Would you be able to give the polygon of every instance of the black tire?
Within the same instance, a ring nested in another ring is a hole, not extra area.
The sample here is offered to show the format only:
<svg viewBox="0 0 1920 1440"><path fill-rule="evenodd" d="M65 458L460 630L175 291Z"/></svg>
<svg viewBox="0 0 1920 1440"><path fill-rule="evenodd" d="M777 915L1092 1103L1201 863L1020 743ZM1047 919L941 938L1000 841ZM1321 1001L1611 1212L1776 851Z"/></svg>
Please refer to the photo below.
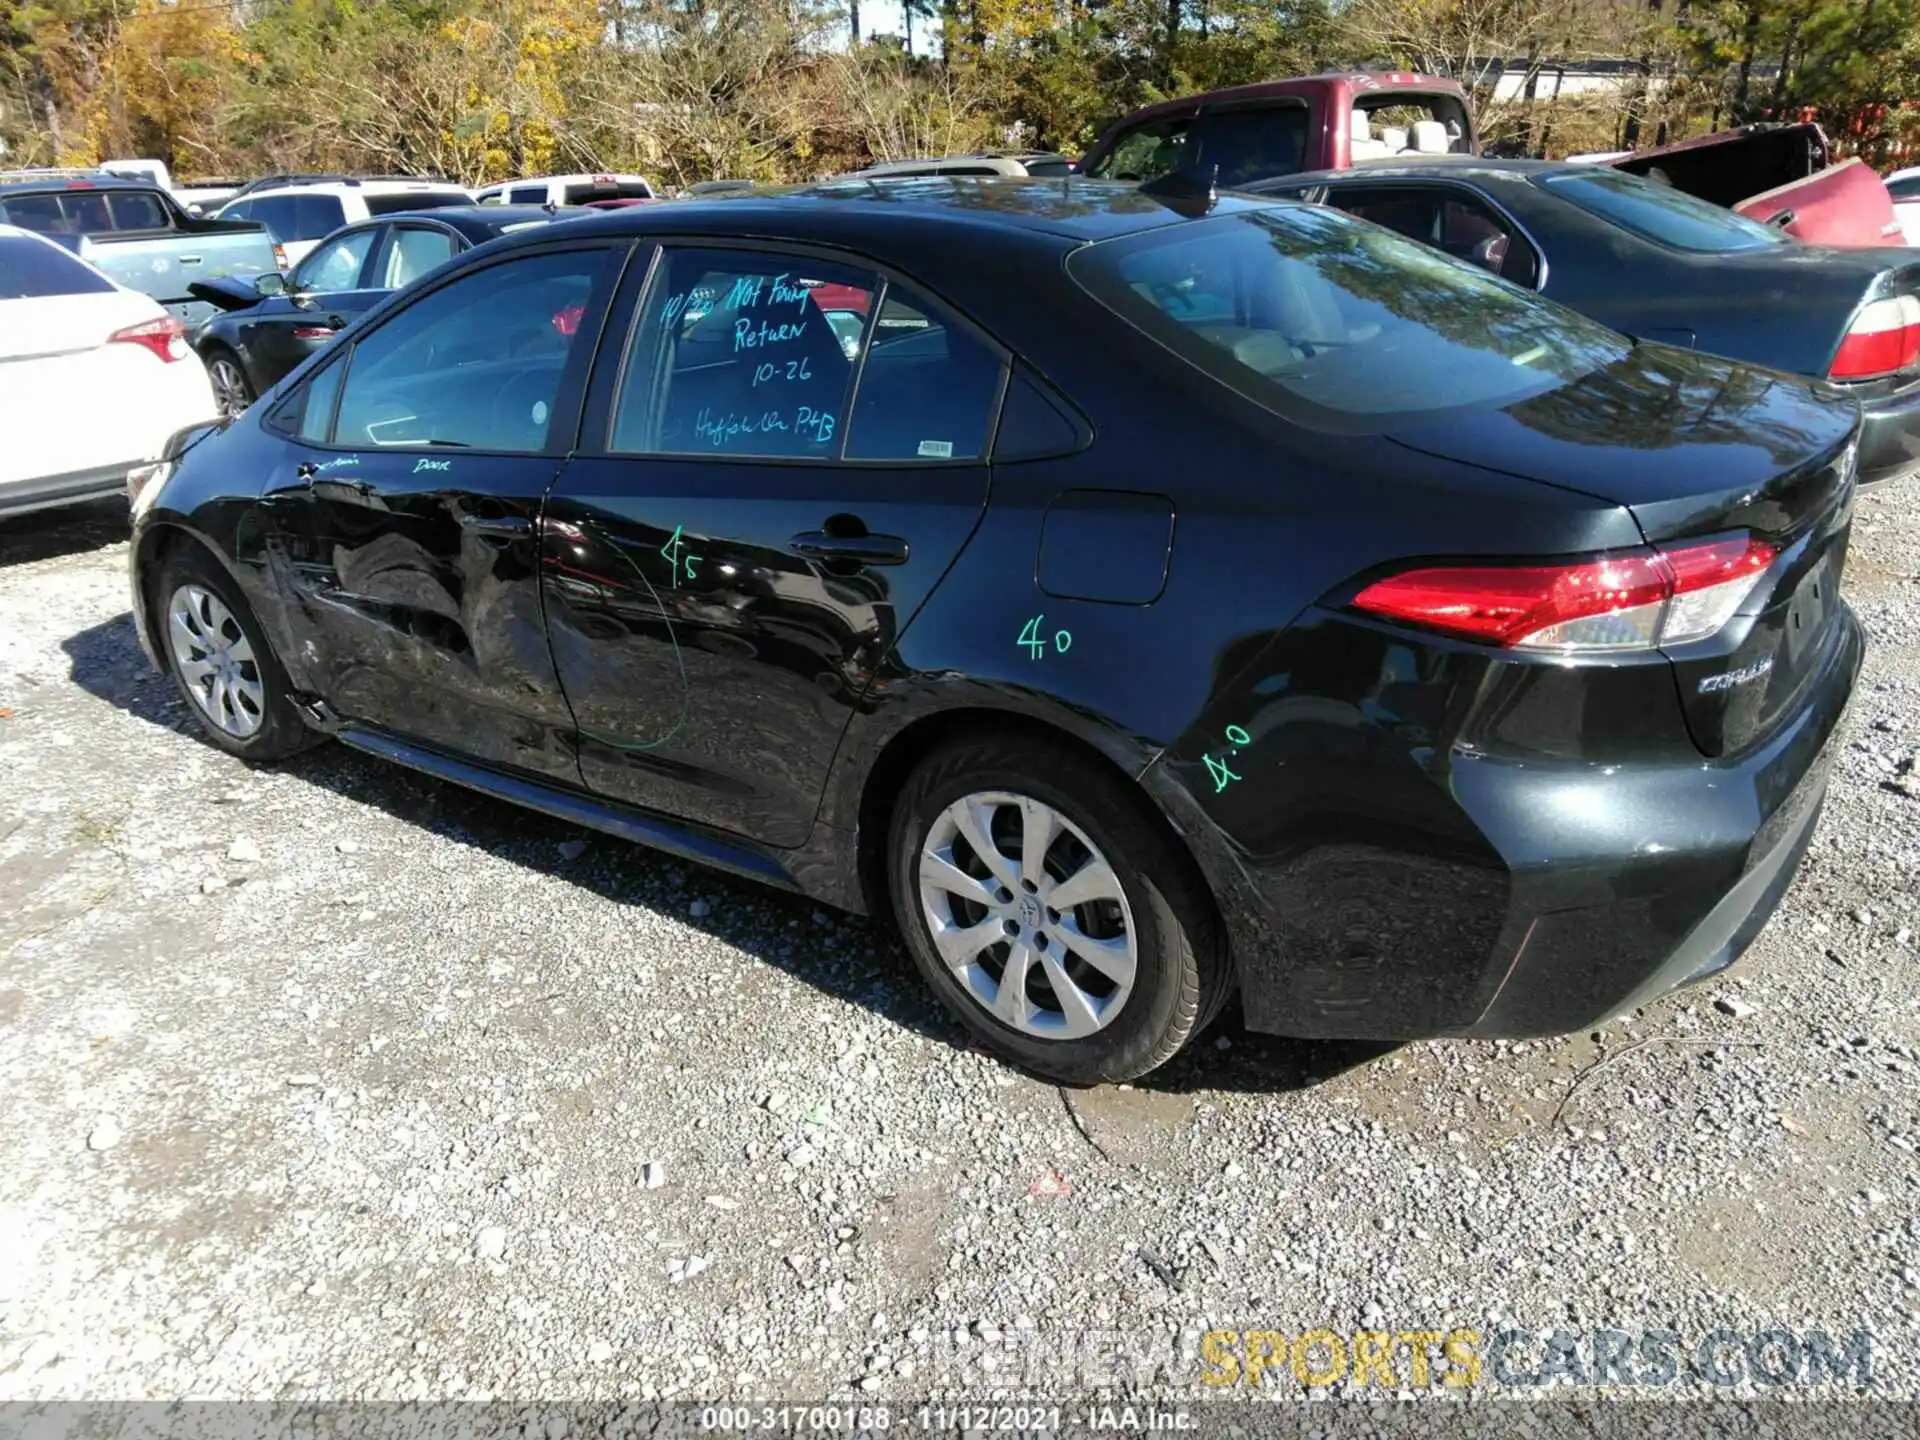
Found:
<svg viewBox="0 0 1920 1440"><path fill-rule="evenodd" d="M893 810L888 837L888 875L896 918L916 965L937 996L989 1050L1019 1066L1056 1082L1086 1086L1134 1079L1163 1065L1215 1018L1230 992L1230 964L1216 909L1192 861L1155 821L1143 798L1099 765L1066 745L1025 737L963 741L927 756L909 777ZM1073 1039L1047 1039L1016 1029L990 1014L939 956L921 901L918 874L921 850L944 810L965 795L1003 791L1040 800L1080 830L1113 870L1131 914L1136 951L1134 984L1114 1018L1090 1035Z"/></svg>
<svg viewBox="0 0 1920 1440"><path fill-rule="evenodd" d="M293 701L291 683L242 592L227 572L196 543L176 544L160 566L147 597L156 645L188 709L209 741L219 748L248 762L264 763L284 759L325 739L305 723ZM186 586L196 586L219 599L251 650L251 668L242 667L248 678L257 679L262 698L258 727L243 737L226 732L209 713L182 672L181 661L171 634L170 605L174 596Z"/></svg>
<svg viewBox="0 0 1920 1440"><path fill-rule="evenodd" d="M214 391L216 402L224 416L231 419L238 419L258 396L238 355L224 345L210 344L203 356Z"/></svg>

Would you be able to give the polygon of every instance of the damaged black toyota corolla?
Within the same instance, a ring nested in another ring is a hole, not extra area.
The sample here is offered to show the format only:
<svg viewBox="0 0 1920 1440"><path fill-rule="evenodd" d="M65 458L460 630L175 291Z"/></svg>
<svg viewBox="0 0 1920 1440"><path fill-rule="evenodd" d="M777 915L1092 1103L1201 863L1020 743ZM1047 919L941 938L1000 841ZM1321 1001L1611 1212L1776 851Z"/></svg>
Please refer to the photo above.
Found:
<svg viewBox="0 0 1920 1440"><path fill-rule="evenodd" d="M137 493L132 585L141 632L217 745L247 759L276 759L328 736L424 772L858 911L893 914L927 983L985 1044L1024 1067L1074 1083L1134 1077L1166 1061L1238 991L1253 1029L1318 1037L1515 1036L1582 1028L1732 963L1774 909L1815 829L1833 736L1862 660L1862 632L1839 593L1853 500L1857 412L1827 390L1740 365L1630 340L1381 229L1308 205L1162 194L1084 181L916 179L634 209L487 244L390 299L222 432L189 434Z"/></svg>

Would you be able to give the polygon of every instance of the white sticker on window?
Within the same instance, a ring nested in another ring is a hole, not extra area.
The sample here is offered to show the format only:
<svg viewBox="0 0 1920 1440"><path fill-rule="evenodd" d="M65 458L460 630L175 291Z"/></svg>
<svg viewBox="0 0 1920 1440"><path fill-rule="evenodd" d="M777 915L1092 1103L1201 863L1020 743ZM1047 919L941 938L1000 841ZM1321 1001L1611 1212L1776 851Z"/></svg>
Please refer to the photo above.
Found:
<svg viewBox="0 0 1920 1440"><path fill-rule="evenodd" d="M953 454L953 443L948 441L922 440L918 446L918 455L922 457L937 458L951 458Z"/></svg>
<svg viewBox="0 0 1920 1440"><path fill-rule="evenodd" d="M548 417L550 407L543 401L536 401L532 409L532 421L536 424L544 424Z"/></svg>

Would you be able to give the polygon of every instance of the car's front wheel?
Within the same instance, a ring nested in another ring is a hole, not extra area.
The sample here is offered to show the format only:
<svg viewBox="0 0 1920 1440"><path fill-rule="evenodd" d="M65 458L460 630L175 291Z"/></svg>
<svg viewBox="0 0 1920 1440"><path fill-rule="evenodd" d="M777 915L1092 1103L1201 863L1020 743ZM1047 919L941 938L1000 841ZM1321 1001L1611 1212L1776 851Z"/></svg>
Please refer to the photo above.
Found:
<svg viewBox="0 0 1920 1440"><path fill-rule="evenodd" d="M1215 912L1190 861L1118 778L1067 747L1022 737L961 743L928 757L910 777L895 808L890 837L890 875L897 918L919 970L950 1010L995 1053L1048 1078L1080 1085L1133 1079L1163 1064L1212 1019L1225 995L1228 966Z"/></svg>
<svg viewBox="0 0 1920 1440"><path fill-rule="evenodd" d="M206 366L220 415L227 419L236 419L248 409L255 399L254 392L237 357L231 352L224 349L213 349L206 359Z"/></svg>
<svg viewBox="0 0 1920 1440"><path fill-rule="evenodd" d="M153 593L155 628L171 674L206 735L218 747L249 761L271 761L289 756L321 739L300 719L288 679L238 586L211 557L194 545L177 547L162 565Z"/></svg>

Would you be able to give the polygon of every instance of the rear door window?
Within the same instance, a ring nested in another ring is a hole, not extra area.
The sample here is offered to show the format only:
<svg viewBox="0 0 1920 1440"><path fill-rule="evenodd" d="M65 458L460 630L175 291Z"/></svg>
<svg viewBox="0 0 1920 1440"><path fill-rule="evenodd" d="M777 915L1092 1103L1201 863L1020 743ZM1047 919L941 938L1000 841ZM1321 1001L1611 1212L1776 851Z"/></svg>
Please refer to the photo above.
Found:
<svg viewBox="0 0 1920 1440"><path fill-rule="evenodd" d="M1129 181L1151 181L1182 167L1186 162L1187 147L1194 120L1193 116L1175 116L1148 121L1125 133L1107 154L1087 172L1090 177Z"/></svg>
<svg viewBox="0 0 1920 1440"><path fill-rule="evenodd" d="M278 244L300 239L297 228L297 197L290 195L264 197L252 202L252 219L261 224Z"/></svg>
<svg viewBox="0 0 1920 1440"><path fill-rule="evenodd" d="M295 240L321 239L345 223L344 207L339 197L321 193L309 193L295 197Z"/></svg>
<svg viewBox="0 0 1920 1440"><path fill-rule="evenodd" d="M1100 301L1204 373L1260 404L1317 429L1354 432L1385 430L1400 416L1468 406L1503 406L1560 388L1628 354L1626 339L1566 309L1525 293L1397 235L1320 206L1239 211L1086 246L1071 257L1068 273Z"/></svg>
<svg viewBox="0 0 1920 1440"><path fill-rule="evenodd" d="M936 305L905 288L889 283L867 344L845 449L846 459L876 461L936 461L977 459L985 454L1004 379L1000 356Z"/></svg>
<svg viewBox="0 0 1920 1440"><path fill-rule="evenodd" d="M1245 106L1207 111L1201 127L1199 164L1219 167L1216 184L1227 188L1262 179L1299 173L1303 167L1309 115L1306 105L1294 103L1282 105Z"/></svg>
<svg viewBox="0 0 1920 1440"><path fill-rule="evenodd" d="M1472 193L1449 186L1421 186L1399 187L1352 184L1330 186L1325 202L1347 213L1394 231L1529 288L1537 281L1539 262L1529 242L1504 218Z"/></svg>
<svg viewBox="0 0 1920 1440"><path fill-rule="evenodd" d="M425 274L451 258L455 250L454 237L443 231L417 226L399 226L394 229L381 264L377 288L398 289Z"/></svg>
<svg viewBox="0 0 1920 1440"><path fill-rule="evenodd" d="M116 287L94 268L68 255L56 245L26 236L0 236L0 300L111 292Z"/></svg>
<svg viewBox="0 0 1920 1440"><path fill-rule="evenodd" d="M508 203L543 205L548 201L548 187L544 184L535 186L519 186L509 191L507 197Z"/></svg>
<svg viewBox="0 0 1920 1440"><path fill-rule="evenodd" d="M845 438L847 405L855 366L877 289L876 276L854 267L793 255L741 250L668 249L651 287L626 359L610 445L614 452L837 459Z"/></svg>

